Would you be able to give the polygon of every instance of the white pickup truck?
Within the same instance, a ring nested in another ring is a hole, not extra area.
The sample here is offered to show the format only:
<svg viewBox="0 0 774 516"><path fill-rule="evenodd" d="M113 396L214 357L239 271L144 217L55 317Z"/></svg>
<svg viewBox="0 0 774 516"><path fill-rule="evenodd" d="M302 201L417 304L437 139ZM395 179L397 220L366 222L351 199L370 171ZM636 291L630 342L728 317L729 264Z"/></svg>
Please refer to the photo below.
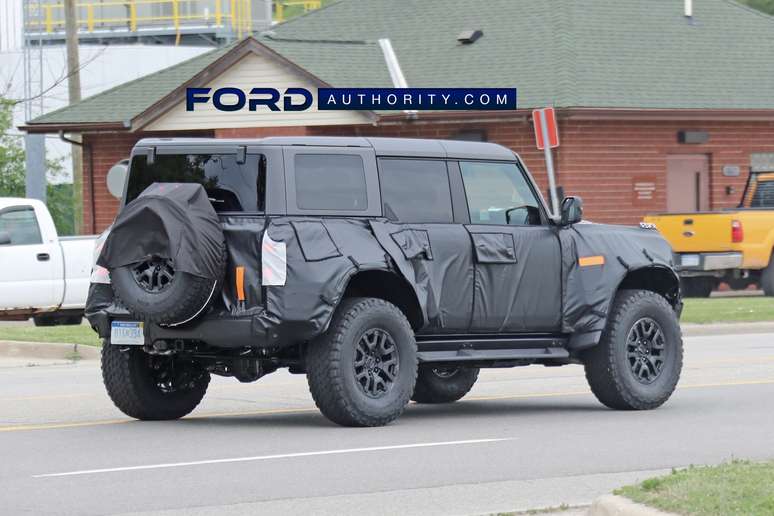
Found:
<svg viewBox="0 0 774 516"><path fill-rule="evenodd" d="M0 320L25 320L32 316L36 325L43 326L62 324L80 324L87 295L96 237L92 236L59 238L53 220L44 203L34 199L12 198L0 198Z"/></svg>

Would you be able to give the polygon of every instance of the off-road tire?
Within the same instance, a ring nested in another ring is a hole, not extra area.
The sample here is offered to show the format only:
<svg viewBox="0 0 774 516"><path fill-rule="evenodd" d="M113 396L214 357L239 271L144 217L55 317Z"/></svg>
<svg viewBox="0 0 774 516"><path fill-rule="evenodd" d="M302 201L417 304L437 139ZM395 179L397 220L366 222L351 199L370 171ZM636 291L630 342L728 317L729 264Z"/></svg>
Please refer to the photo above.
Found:
<svg viewBox="0 0 774 516"><path fill-rule="evenodd" d="M442 368L430 366L420 367L412 400L418 403L434 404L449 403L457 401L463 397L471 390L479 375L479 369L470 367Z"/></svg>
<svg viewBox="0 0 774 516"><path fill-rule="evenodd" d="M774 296L774 256L773 254L768 265L761 273L761 287L764 292L765 296Z"/></svg>
<svg viewBox="0 0 774 516"><path fill-rule="evenodd" d="M717 285L717 280L709 277L690 277L681 279L681 288L683 297L692 298L708 298Z"/></svg>
<svg viewBox="0 0 774 516"><path fill-rule="evenodd" d="M329 330L309 344L306 354L307 379L312 396L317 406L324 416L335 423L345 426L369 427L386 425L399 417L403 412L414 390L417 374L417 349L413 331L406 317L396 306L381 298L344 298L334 315ZM374 329L386 331L393 340L397 353L398 370L391 387L379 398L369 397L358 382L355 371L356 347L361 338L369 331Z"/></svg>
<svg viewBox="0 0 774 516"><path fill-rule="evenodd" d="M165 392L159 388L153 377L149 363L149 355L139 348L134 347L124 348L110 344L106 339L102 346L101 359L103 381L109 396L117 408L128 416L142 420L171 420L181 418L195 409L205 395L210 379L209 373L203 370L197 371L195 376L186 387L170 392Z"/></svg>
<svg viewBox="0 0 774 516"><path fill-rule="evenodd" d="M656 408L664 403L671 395L678 383L682 367L683 351L681 332L677 315L667 301L657 293L643 290L622 290L616 296L609 314L608 323L599 344L585 352L582 357L588 382L592 391L599 401L610 408L622 410L643 410ZM627 355L627 338L634 325L644 318L649 318L657 322L663 332L665 356L661 371L650 384L644 384L637 380Z"/></svg>
<svg viewBox="0 0 774 516"><path fill-rule="evenodd" d="M182 272L177 272L173 280L166 289L154 293L144 290L135 280L133 270L134 264L120 267L110 270L111 283L115 297L119 303L126 307L132 316L139 320L165 325L177 325L186 323L204 313L209 305L217 296L223 283L227 259L225 242L220 255L220 262L217 266L220 274L216 280L203 278Z"/></svg>

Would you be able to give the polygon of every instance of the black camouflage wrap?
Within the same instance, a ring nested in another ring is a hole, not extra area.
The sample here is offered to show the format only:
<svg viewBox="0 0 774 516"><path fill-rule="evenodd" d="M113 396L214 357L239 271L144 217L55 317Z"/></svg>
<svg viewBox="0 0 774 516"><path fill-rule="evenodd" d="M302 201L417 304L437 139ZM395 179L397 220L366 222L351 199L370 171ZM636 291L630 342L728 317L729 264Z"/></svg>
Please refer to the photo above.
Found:
<svg viewBox="0 0 774 516"><path fill-rule="evenodd" d="M219 279L220 273L223 234L218 217L209 200L206 191L201 185L192 183L154 183L144 190L136 199L125 206L118 215L97 261L97 265L112 269L144 261L154 256L171 260L176 270L207 279Z"/></svg>
<svg viewBox="0 0 774 516"><path fill-rule="evenodd" d="M381 271L392 285L409 290L422 316L413 322L419 334L528 333L574 334L569 344L579 349L597 343L614 295L626 275L637 270L658 269L674 280L672 306L679 307L678 281L671 264L671 248L654 230L580 223L569 228L446 224L399 224L380 218L220 216L219 228L226 238L228 257L223 294L204 317L178 330L180 338L195 337L208 321L239 322L250 329L248 342L223 341L228 346L280 347L310 340L325 331L353 276L368 271ZM285 243L287 251L287 278L284 286L261 286L261 249L264 230L273 241ZM103 332L109 332L105 319L122 316L120 307L113 306L110 291L93 286L86 312L89 320ZM245 300L239 302L235 285L235 267L245 267ZM604 265L579 266L579 258L604 255ZM150 243L124 260L141 258L150 249ZM119 251L116 243L111 251Z"/></svg>
<svg viewBox="0 0 774 516"><path fill-rule="evenodd" d="M667 278L671 288L668 294L670 303L678 312L682 307L679 295L679 279L673 268L672 251L670 246L654 229L582 223L558 230L558 234L561 244L562 268L562 331L571 334L580 348L596 343L605 325L610 306L619 287L626 276L631 273L650 271L644 277L653 282L653 290L659 290L655 282L657 278ZM604 265L580 266L580 258L604 256Z"/></svg>

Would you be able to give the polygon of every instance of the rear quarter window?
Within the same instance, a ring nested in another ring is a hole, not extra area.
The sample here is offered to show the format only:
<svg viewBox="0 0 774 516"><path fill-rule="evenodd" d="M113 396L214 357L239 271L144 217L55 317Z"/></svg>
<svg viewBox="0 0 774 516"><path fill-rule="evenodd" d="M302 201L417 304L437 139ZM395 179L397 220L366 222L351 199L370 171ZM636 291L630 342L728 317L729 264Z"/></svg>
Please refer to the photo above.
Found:
<svg viewBox="0 0 774 516"><path fill-rule="evenodd" d="M364 165L362 157L358 155L316 154L297 154L294 159L294 173L297 207L304 210L324 210L363 211L368 208L367 192Z"/></svg>
<svg viewBox="0 0 774 516"><path fill-rule="evenodd" d="M132 158L126 197L127 204L135 199L149 186L154 183L199 183L204 187L216 212L263 212L265 207L266 173L265 157L258 155L247 155L244 163L237 163L236 154L161 154L157 154L150 165L145 155L137 155Z"/></svg>

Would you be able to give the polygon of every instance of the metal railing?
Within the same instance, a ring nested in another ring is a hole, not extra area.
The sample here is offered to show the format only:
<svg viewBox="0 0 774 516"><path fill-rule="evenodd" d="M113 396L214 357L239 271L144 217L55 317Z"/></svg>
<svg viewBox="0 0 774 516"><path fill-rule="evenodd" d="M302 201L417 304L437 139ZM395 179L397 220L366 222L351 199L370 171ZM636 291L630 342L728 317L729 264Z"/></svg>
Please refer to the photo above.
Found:
<svg viewBox="0 0 774 516"><path fill-rule="evenodd" d="M79 32L84 33L120 29L135 33L139 28L170 27L178 31L185 26L213 26L229 29L238 37L252 33L257 23L269 21L254 17L254 11L260 11L255 4L255 0L83 0L76 3L76 15ZM64 32L64 3L60 0L39 0L26 2L26 15L25 32L55 34ZM305 12L320 8L323 0L279 0L274 2L274 21L285 21L288 8Z"/></svg>
<svg viewBox="0 0 774 516"><path fill-rule="evenodd" d="M254 0L84 0L76 4L76 15L79 32L90 33L120 29L135 33L138 29L160 27L171 28L179 33L181 28L193 26L211 26L229 29L239 37L252 33L254 26L262 20L254 18L253 13ZM26 3L26 15L25 32L52 34L64 33L64 3L60 1L39 1Z"/></svg>
<svg viewBox="0 0 774 516"><path fill-rule="evenodd" d="M298 6L305 12L318 9L322 6L322 0L278 0L274 3L275 7L274 20L278 22L285 21L286 9L288 7L293 7Z"/></svg>

